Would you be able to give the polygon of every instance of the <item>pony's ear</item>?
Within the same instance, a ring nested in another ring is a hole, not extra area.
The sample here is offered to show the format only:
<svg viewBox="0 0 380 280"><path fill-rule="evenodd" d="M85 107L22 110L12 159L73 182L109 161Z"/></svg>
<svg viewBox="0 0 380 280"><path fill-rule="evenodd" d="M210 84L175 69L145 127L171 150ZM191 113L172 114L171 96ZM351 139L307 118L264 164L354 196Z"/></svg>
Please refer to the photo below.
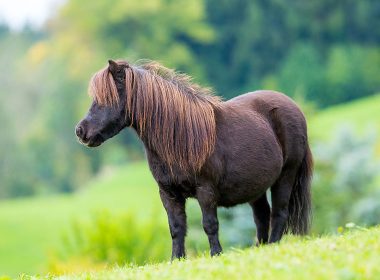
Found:
<svg viewBox="0 0 380 280"><path fill-rule="evenodd" d="M110 72L115 73L116 73L119 67L119 65L114 61L110 59L109 61L108 59L109 67Z"/></svg>
<svg viewBox="0 0 380 280"><path fill-rule="evenodd" d="M113 60L109 59L111 60L108 60L109 66L109 71L114 74L115 74L126 68L129 68L130 66L128 62L124 61L120 62L119 64Z"/></svg>

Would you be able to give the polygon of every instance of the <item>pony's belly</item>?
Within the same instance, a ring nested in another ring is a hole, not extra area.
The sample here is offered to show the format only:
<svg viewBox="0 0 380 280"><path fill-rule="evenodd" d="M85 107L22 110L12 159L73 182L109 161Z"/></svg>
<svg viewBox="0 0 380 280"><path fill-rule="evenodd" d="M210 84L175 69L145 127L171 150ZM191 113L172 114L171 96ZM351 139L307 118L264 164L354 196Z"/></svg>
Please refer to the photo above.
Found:
<svg viewBox="0 0 380 280"><path fill-rule="evenodd" d="M222 184L218 185L219 200L218 204L222 206L232 206L257 200L262 195L275 183L281 172L282 166L282 161L280 159L269 164L264 162L260 165L257 163L250 165L244 165L247 166L256 166L256 168L243 168L242 166L236 165L237 169L230 169Z"/></svg>
<svg viewBox="0 0 380 280"><path fill-rule="evenodd" d="M258 186L252 185L241 184L237 185L233 185L226 188L222 188L219 193L218 206L229 207L257 200L260 196L264 194L271 185L265 186Z"/></svg>

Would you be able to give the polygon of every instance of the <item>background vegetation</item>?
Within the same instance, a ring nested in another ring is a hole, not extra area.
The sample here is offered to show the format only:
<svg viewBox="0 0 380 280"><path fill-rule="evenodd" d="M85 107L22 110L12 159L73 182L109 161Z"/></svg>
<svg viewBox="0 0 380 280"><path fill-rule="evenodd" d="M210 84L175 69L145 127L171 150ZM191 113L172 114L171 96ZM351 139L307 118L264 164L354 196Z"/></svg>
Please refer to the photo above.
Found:
<svg viewBox="0 0 380 280"><path fill-rule="evenodd" d="M110 1L68 0L42 29L35 30L28 27L16 32L0 24L0 120L2 133L0 139L0 253L0 270L0 274L34 273L51 271L56 273L104 266L108 263L136 262L140 264L168 259L170 243L165 214L158 197L157 188L147 169L142 148L134 134L128 131L109 141L99 149L91 150L78 144L74 135L75 125L91 104L86 92L89 78L111 58L125 58L132 62L141 58L153 59L191 75L202 85L212 86L218 94L227 99L247 91L263 88L283 91L297 101L305 111L309 122L309 133L316 164L315 178L313 183L314 217L314 233L332 233L349 222L367 226L378 224L380 215L380 179L379 174L380 138L380 30L380 2L371 0L314 1L184 0ZM254 231L250 208L243 206L220 211L222 240L225 247L243 247L252 243ZM190 255L201 254L208 246L200 224L200 213L195 202L188 204L190 230L188 239Z"/></svg>

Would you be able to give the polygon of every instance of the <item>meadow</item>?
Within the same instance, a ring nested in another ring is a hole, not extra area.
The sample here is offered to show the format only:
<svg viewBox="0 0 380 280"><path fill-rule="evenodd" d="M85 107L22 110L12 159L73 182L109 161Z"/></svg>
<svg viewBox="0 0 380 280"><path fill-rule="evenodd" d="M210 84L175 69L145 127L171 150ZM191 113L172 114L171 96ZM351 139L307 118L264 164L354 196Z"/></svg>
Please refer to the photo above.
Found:
<svg viewBox="0 0 380 280"><path fill-rule="evenodd" d="M287 237L279 244L265 246L225 253L221 256L213 258L207 256L170 263L165 263L141 266L126 266L79 274L70 274L56 278L51 276L41 277L30 277L26 276L19 278L25 280L52 279L68 280L73 279L93 280L98 279L200 279L306 279L377 279L380 272L378 261L380 254L380 245L378 239L380 227L369 229L348 230L345 234L332 236L300 238L294 237Z"/></svg>
<svg viewBox="0 0 380 280"><path fill-rule="evenodd" d="M116 169L105 171L83 187L83 191L73 194L2 201L0 205L0 230L1 234L0 245L0 274L17 275L22 272L34 274L45 270L49 257L58 250L61 243L62 235L74 220L86 220L96 211L105 209L112 213L130 212L140 215L142 219L154 213L158 219L166 220L166 215L159 199L158 190L145 162L141 162ZM143 206L139 198L144 197L145 202ZM143 208L145 211L136 211Z"/></svg>
<svg viewBox="0 0 380 280"><path fill-rule="evenodd" d="M309 136L312 142L317 140L320 141L328 141L334 131L343 127L348 127L352 128L360 135L368 133L380 133L380 111L379 107L380 101L380 94L378 94L373 96L357 100L349 103L345 103L341 105L333 106L322 111L311 117L309 121Z"/></svg>
<svg viewBox="0 0 380 280"><path fill-rule="evenodd" d="M106 210L112 213L132 213L143 220L153 215L164 224L166 224L166 215L159 199L158 190L145 162L138 162L125 166L105 169L74 194L47 196L0 201L0 275L16 276L22 273L30 274L45 273L49 262L60 249L63 233L68 230L73 221L89 219L95 211ZM306 250L310 250L310 254L306 254L307 258L317 257L304 264L306 267L305 274L301 274L301 279L313 274L312 279L318 279L318 275L325 278L347 275L350 279L360 275L372 277L379 268L373 265L375 254L371 249L375 242L379 228L367 232L350 234L345 237L325 237L309 241L294 238L277 247L268 247L240 252L231 252L212 262L207 258L190 260L192 269L200 276L206 265L210 265L210 273L207 277L223 275L224 279L230 278L234 271L238 271L245 277L252 275L274 276L282 271L293 272L297 270L297 265L302 259L302 253ZM309 120L311 142L328 140L330 133L342 125L350 125L360 134L374 128L380 133L380 111L378 107L380 103L380 94L375 96L327 109L312 116ZM189 267L183 262L178 262L167 271L165 264L148 266L143 268L120 268L108 271L113 279L132 278L141 273L141 279L145 279L173 271L173 277L186 274ZM272 265L272 274L265 274L268 256L275 257L276 261ZM330 252L337 253L332 259L337 263L327 264ZM345 263L353 263L355 259L362 259L360 263L347 268ZM105 274L91 274L90 279L102 279ZM225 265L234 267L223 271L218 268ZM327 272L318 272L318 266L327 268ZM355 251L359 245L360 249L357 257ZM335 265L340 266L339 270L332 270ZM244 266L249 267L247 271L242 270ZM358 238L358 234L363 234L363 238ZM80 278L87 279L84 273ZM244 261L240 262L242 254ZM326 246L330 251L325 251Z"/></svg>

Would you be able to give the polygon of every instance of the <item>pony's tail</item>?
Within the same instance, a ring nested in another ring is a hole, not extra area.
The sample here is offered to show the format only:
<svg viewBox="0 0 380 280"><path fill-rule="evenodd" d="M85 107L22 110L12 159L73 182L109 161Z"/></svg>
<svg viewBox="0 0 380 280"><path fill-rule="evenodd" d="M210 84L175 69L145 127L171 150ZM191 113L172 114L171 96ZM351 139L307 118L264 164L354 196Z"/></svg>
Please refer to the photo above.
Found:
<svg viewBox="0 0 380 280"><path fill-rule="evenodd" d="M313 170L313 160L309 145L307 143L306 151L305 155L301 164L298 171L294 186L293 187L289 203L289 215L287 223L287 227L293 234L302 235L307 234L310 228L311 224L312 213L311 204L311 182Z"/></svg>

